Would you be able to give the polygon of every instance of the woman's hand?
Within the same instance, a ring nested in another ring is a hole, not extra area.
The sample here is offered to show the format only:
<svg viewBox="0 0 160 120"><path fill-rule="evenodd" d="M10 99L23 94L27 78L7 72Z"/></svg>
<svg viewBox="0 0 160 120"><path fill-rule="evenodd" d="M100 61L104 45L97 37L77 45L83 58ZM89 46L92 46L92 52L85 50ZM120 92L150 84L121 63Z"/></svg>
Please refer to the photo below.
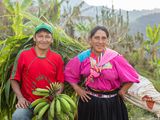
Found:
<svg viewBox="0 0 160 120"><path fill-rule="evenodd" d="M133 83L124 83L120 90L119 90L118 94L123 98L124 98L124 96L127 92L130 87L131 87Z"/></svg>
<svg viewBox="0 0 160 120"><path fill-rule="evenodd" d="M118 94L122 97L126 94L126 90L120 89L118 92Z"/></svg>
<svg viewBox="0 0 160 120"><path fill-rule="evenodd" d="M125 99L124 95L126 94L126 90L120 89L118 92L119 96L123 99L121 100L125 100Z"/></svg>
<svg viewBox="0 0 160 120"><path fill-rule="evenodd" d="M28 108L28 107L30 104L30 102L23 97L19 97L21 98L18 98L18 103L16 104L16 108Z"/></svg>
<svg viewBox="0 0 160 120"><path fill-rule="evenodd" d="M87 91L79 87L76 91L77 94L79 95L83 102L88 102L91 98L89 96Z"/></svg>
<svg viewBox="0 0 160 120"><path fill-rule="evenodd" d="M83 102L88 102L91 98L89 96L87 91L81 88L81 87L74 83L71 84L74 89L78 95L79 95Z"/></svg>

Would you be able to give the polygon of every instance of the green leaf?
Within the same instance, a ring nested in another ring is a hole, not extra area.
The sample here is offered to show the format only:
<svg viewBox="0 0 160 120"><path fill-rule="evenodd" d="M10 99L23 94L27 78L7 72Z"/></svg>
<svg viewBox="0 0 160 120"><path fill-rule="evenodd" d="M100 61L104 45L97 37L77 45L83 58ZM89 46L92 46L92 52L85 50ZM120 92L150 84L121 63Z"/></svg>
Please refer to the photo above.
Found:
<svg viewBox="0 0 160 120"><path fill-rule="evenodd" d="M152 29L150 25L148 25L146 29L146 33L147 37L151 40L153 40L153 33Z"/></svg>
<svg viewBox="0 0 160 120"><path fill-rule="evenodd" d="M15 12L14 11L13 4L9 1L11 0L3 0L3 3L8 11L11 13Z"/></svg>
<svg viewBox="0 0 160 120"><path fill-rule="evenodd" d="M158 26L155 31L154 42L153 40L154 44L157 44L159 42L160 38L160 28Z"/></svg>
<svg viewBox="0 0 160 120"><path fill-rule="evenodd" d="M5 96L7 105L9 105L9 101L10 91L10 80L8 80L5 84Z"/></svg>
<svg viewBox="0 0 160 120"><path fill-rule="evenodd" d="M30 20L30 22L31 20L34 25L37 25L44 22L39 18L27 12L23 12L19 14L23 15L22 16Z"/></svg>
<svg viewBox="0 0 160 120"><path fill-rule="evenodd" d="M30 6L32 2L32 0L22 0L21 7L22 12L23 11L27 9L29 6L30 8Z"/></svg>

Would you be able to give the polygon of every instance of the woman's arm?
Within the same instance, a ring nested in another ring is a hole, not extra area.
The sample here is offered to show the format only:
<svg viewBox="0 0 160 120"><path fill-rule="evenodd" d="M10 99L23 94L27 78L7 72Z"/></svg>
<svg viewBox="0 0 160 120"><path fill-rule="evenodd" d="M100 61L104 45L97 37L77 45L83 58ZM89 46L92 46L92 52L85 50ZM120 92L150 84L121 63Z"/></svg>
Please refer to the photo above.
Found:
<svg viewBox="0 0 160 120"><path fill-rule="evenodd" d="M121 88L118 93L119 93L120 96L121 94L122 98L127 92L130 87L131 87L133 83L124 83L122 87Z"/></svg>

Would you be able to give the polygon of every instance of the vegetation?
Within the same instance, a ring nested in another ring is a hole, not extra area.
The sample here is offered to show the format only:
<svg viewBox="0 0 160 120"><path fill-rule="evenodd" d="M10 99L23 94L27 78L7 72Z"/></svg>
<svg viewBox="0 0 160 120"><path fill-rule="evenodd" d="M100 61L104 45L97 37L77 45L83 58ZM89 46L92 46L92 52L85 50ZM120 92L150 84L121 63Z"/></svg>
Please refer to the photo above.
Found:
<svg viewBox="0 0 160 120"><path fill-rule="evenodd" d="M0 15L0 25L2 29L0 29L0 118L6 120L11 119L11 114L15 108L16 98L12 90L11 90L9 78L15 57L21 49L31 47L33 43L32 38L34 27L40 23L46 22L52 26L54 30L53 36L54 38L54 42L51 47L55 51L59 53L63 56L64 61L67 62L71 58L88 47L86 43L87 39L87 34L90 29L98 23L108 27L110 34L110 47L117 50L127 58L132 65L136 68L139 73L148 78L152 81L156 88L160 91L160 66L159 45L158 45L160 38L160 26L146 26L146 30L147 40L144 40L142 33L138 33L134 36L128 35L128 25L129 21L124 21L121 11L115 12L114 8L110 9L103 7L100 8L100 14L96 13L95 17L91 16L86 16L82 15L82 12L87 11L87 8L83 8L84 2L82 2L78 5L73 8L69 5L69 0L48 0L45 2L42 0L33 1L31 0L24 0L12 2L9 0L4 0L0 2L0 8L2 12ZM153 115L147 112L128 103L129 115L131 119L136 119L146 115L146 118L153 117ZM72 96L75 94L70 86L66 83L66 88L64 92ZM59 13L62 9L62 3L66 3L68 7L64 8L63 13Z"/></svg>

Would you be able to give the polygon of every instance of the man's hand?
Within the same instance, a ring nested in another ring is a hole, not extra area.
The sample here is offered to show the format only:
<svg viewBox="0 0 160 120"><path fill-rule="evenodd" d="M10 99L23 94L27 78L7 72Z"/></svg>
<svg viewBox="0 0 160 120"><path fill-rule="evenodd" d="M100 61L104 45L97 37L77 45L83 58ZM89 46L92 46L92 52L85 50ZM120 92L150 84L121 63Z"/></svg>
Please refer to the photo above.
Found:
<svg viewBox="0 0 160 120"><path fill-rule="evenodd" d="M27 108L30 104L30 102L25 99L22 94L20 88L19 82L15 80L11 80L11 84L12 88L16 95L18 100L18 103L16 104L16 108Z"/></svg>
<svg viewBox="0 0 160 120"><path fill-rule="evenodd" d="M30 104L31 103L24 98L25 97L21 97L19 98L18 99L18 103L16 104L16 108L28 108L28 107Z"/></svg>
<svg viewBox="0 0 160 120"><path fill-rule="evenodd" d="M62 83L60 83L61 85L60 91L59 89L56 93L57 94L61 94L63 92L64 88L64 84Z"/></svg>

